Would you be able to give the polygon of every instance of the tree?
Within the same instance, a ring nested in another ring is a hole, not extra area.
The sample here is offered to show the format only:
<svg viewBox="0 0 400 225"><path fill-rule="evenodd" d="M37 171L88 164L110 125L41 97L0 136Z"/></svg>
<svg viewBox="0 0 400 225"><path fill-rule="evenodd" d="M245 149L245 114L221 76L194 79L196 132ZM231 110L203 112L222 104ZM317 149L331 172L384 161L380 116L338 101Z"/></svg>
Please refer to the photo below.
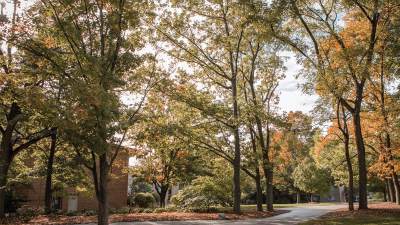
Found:
<svg viewBox="0 0 400 225"><path fill-rule="evenodd" d="M166 98L159 97L158 92L154 92L149 98L148 104L145 107L144 118L136 133L139 134L135 138L139 149L141 149L138 158L140 163L134 169L134 173L138 176L143 176L145 180L154 185L154 187L160 198L159 203L160 207L165 207L167 193L173 184L188 183L197 175L201 174L207 167L203 162L196 148L191 139L187 134L196 121L199 116L196 110L187 107L185 104Z"/></svg>
<svg viewBox="0 0 400 225"><path fill-rule="evenodd" d="M1 133L0 154L0 218L4 217L5 205L5 194L8 178L9 169L16 156L36 143L43 139L51 136L55 132L55 128L51 128L53 124L50 119L46 121L47 123L42 122L43 112L40 107L45 99L43 95L45 91L40 83L36 83L38 76L26 76L25 66L18 54L13 51L14 45L13 41L16 35L15 31L19 25L17 22L19 1L12 1L12 8L11 21L8 16L3 14L3 3L1 6L0 24L2 28L2 33L0 36L0 46L1 81L2 85L0 89L1 95L2 118L0 128ZM45 127L38 130L37 127Z"/></svg>
<svg viewBox="0 0 400 225"><path fill-rule="evenodd" d="M317 167L314 161L310 158L305 158L295 169L292 174L294 182L294 185L298 188L303 191L311 194L310 200L313 201L312 194L324 194L328 192L330 187L329 174L324 170Z"/></svg>
<svg viewBox="0 0 400 225"><path fill-rule="evenodd" d="M233 176L234 192L234 211L240 214L240 201L241 197L240 182L241 159L240 134L239 91L239 73L242 55L241 50L243 45L243 41L245 30L249 28L246 19L241 16L240 5L234 2L219 2L207 1L201 4L189 1L184 1L171 5L177 10L165 10L161 17L161 23L157 30L162 41L168 43L172 48L166 49L169 55L176 59L194 66L196 71L199 76L195 78L202 82L209 90L216 90L211 92L215 99L221 98L225 107L231 111L223 118L218 118L218 121L231 130L234 142L234 155L233 162L234 172ZM208 111L206 114L216 117ZM200 24L198 18L203 21Z"/></svg>
<svg viewBox="0 0 400 225"><path fill-rule="evenodd" d="M212 163L211 174L207 176L199 176L195 179L189 185L185 187L176 194L171 200L174 204L185 209L203 209L208 210L212 207L219 205L226 206L231 206L233 202L232 201L232 196L231 194L233 190L231 183L231 180L227 174L232 174L232 169L227 169L225 166L227 161L220 159L209 160L211 165Z"/></svg>
<svg viewBox="0 0 400 225"><path fill-rule="evenodd" d="M370 114L377 114L379 126L372 130L376 131L377 135L371 135L378 139L376 149L379 149L380 153L383 158L385 166L383 167L388 167L388 173L386 176L390 177L394 185L395 193L395 200L397 204L400 204L400 184L395 166L396 163L394 159L392 137L392 129L393 119L397 113L395 111L397 102L390 90L390 83L398 79L395 71L398 69L398 58L392 54L391 49L393 41L396 41L391 38L392 33L389 31L383 31L380 38L377 42L377 56L378 58L374 64L370 79L371 84L366 91L368 95L365 100L369 107L373 112ZM392 23L391 19L387 19L388 23Z"/></svg>
<svg viewBox="0 0 400 225"><path fill-rule="evenodd" d="M298 112L290 112L282 118L281 127L274 132L271 138L272 149L274 153L271 155L274 155L273 162L276 166L275 178L275 185L279 190L286 191L290 193L297 193L298 201L300 196L300 189L294 185L293 174L295 168L302 164L302 161L306 158L310 156L310 150L313 145L313 137L316 130L312 126L311 121L312 123L311 117L301 112L297 111Z"/></svg>
<svg viewBox="0 0 400 225"><path fill-rule="evenodd" d="M371 75L370 73L376 54L376 43L381 30L387 29L385 21L392 13L386 13L385 7L389 7L392 3L382 3L378 1L361 2L362 1L315 1L312 5L305 1L287 1L273 4L279 10L290 10L291 15L287 19L287 23L268 24L277 39L285 43L297 52L304 61L303 65L311 69L309 80L313 82L322 82L326 91L339 100L352 115L354 132L358 153L359 177L359 192L360 200L359 209L367 209L367 170L364 139L362 134L361 119L360 114L362 110L362 106L365 88ZM338 14L348 12L344 20L344 26L340 26ZM340 74L346 79L340 79L347 84L338 86L336 74ZM293 21L298 26L285 26ZM328 39L329 45L323 45ZM291 33L288 35L280 35L283 33ZM347 91L352 94L343 95ZM278 21L276 17L272 20Z"/></svg>
<svg viewBox="0 0 400 225"><path fill-rule="evenodd" d="M257 165L255 179L258 184L258 158L260 154L257 153L257 145L261 148L261 157L263 171L266 179L267 211L273 211L273 165L270 159L271 137L271 127L273 120L273 107L278 101L277 96L275 92L280 80L284 78L283 71L283 63L277 53L281 46L275 46L271 43L267 44L263 42L259 41L259 37L255 34L250 33L248 52L246 56L250 66L244 66L241 72L245 81L243 89L245 101L248 104L244 111L248 114L250 139L251 139L255 162ZM258 197L260 198L260 192Z"/></svg>
<svg viewBox="0 0 400 225"><path fill-rule="evenodd" d="M47 1L39 2L30 8L26 23L32 24L31 30L21 30L18 48L45 61L45 66L36 68L40 71L54 75L60 83L60 108L62 113L58 122L60 129L66 139L74 148L84 166L91 171L98 205L98 224L108 224L108 206L107 185L109 173L118 154L121 150L129 127L137 121L139 113L156 72L155 66L150 57L138 57L134 51L140 48L143 43L138 42L133 38L138 35L140 24L138 2L121 1ZM139 100L132 105L123 104L120 93L137 95ZM147 5L141 4L142 9ZM134 41L127 41L130 37Z"/></svg>

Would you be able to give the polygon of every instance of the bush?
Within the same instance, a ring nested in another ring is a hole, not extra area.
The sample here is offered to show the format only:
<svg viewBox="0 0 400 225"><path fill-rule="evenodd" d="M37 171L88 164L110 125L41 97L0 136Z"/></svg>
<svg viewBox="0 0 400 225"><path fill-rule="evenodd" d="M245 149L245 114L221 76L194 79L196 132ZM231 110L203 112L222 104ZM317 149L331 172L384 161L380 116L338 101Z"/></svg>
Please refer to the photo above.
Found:
<svg viewBox="0 0 400 225"><path fill-rule="evenodd" d="M154 210L149 208L147 208L143 210L143 213L153 213Z"/></svg>
<svg viewBox="0 0 400 225"><path fill-rule="evenodd" d="M133 197L133 201L135 205L141 208L147 208L151 207L155 204L155 200L154 196L150 193L138 193Z"/></svg>
<svg viewBox="0 0 400 225"><path fill-rule="evenodd" d="M97 215L97 211L95 210L84 210L84 212L82 214L86 216L92 216Z"/></svg>
<svg viewBox="0 0 400 225"><path fill-rule="evenodd" d="M41 208L22 207L20 208L18 208L16 212L17 214L17 215L21 216L30 217L34 217L44 213L44 210Z"/></svg>
<svg viewBox="0 0 400 225"><path fill-rule="evenodd" d="M67 212L66 215L69 216L77 216L78 214L78 212L76 211L70 211L72 212Z"/></svg>
<svg viewBox="0 0 400 225"><path fill-rule="evenodd" d="M123 207L121 208L114 208L110 209L110 213L113 214L126 214L130 213L130 208L128 207Z"/></svg>
<svg viewBox="0 0 400 225"><path fill-rule="evenodd" d="M205 207L207 208L199 207L192 207L190 208L186 208L182 211L187 212L204 213L217 213L221 211L218 208L214 207Z"/></svg>
<svg viewBox="0 0 400 225"><path fill-rule="evenodd" d="M169 206L165 208L157 208L152 211L155 213L170 212L176 212L177 210L177 208Z"/></svg>
<svg viewBox="0 0 400 225"><path fill-rule="evenodd" d="M171 198L171 202L178 207L186 210L195 211L204 211L208 212L212 206L218 205L227 206L232 204L232 199L231 195L230 184L226 185L223 183L219 183L213 178L208 176L204 176L193 180L192 184L179 191L176 195Z"/></svg>
<svg viewBox="0 0 400 225"><path fill-rule="evenodd" d="M144 209L142 208L130 208L130 213L142 213Z"/></svg>

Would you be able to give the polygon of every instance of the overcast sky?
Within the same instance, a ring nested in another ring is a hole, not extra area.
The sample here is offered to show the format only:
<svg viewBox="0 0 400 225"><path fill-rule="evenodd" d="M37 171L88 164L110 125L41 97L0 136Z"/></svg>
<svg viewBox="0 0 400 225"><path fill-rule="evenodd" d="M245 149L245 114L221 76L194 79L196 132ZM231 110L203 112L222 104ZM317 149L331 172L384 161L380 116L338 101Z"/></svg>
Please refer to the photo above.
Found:
<svg viewBox="0 0 400 225"><path fill-rule="evenodd" d="M290 112L288 111L301 111L306 113L313 109L315 101L317 100L317 95L309 95L302 93L301 88L298 86L303 83L302 78L296 79L295 76L301 68L301 65L297 64L294 56L292 54L286 62L285 65L287 69L285 79L281 81L279 86L277 87L280 92L280 99L279 106L282 111Z"/></svg>

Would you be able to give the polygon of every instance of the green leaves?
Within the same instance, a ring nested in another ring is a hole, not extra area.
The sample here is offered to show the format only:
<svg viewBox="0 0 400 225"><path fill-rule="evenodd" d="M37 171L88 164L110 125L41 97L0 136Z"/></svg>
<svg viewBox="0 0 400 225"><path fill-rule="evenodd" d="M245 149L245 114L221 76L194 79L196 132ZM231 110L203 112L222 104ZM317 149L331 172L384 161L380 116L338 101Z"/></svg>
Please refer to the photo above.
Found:
<svg viewBox="0 0 400 225"><path fill-rule="evenodd" d="M318 194L322 195L326 194L329 190L330 186L330 179L329 175L326 170L317 167L313 160L309 158L305 158L295 169L292 175L294 182L294 186L305 192L313 194Z"/></svg>

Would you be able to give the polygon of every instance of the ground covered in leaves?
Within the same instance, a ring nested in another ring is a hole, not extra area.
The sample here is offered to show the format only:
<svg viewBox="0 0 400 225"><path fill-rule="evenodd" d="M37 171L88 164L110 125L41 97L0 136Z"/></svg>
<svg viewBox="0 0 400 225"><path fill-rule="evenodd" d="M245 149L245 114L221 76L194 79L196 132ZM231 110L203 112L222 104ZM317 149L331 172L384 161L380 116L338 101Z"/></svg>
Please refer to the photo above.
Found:
<svg viewBox="0 0 400 225"><path fill-rule="evenodd" d="M196 220L217 220L221 219L221 213L200 213L178 212L162 212L160 213L139 213L117 214L110 215L110 222L122 222L145 221L173 221ZM83 216L50 215L48 216L44 215L40 215L35 217L27 219L21 218L11 218L3 222L2 224L23 224L60 225L72 224L87 223L94 223L97 221L96 216ZM287 212L283 210L272 212L245 212L239 215L231 213L223 213L224 217L229 220L240 220L254 218L263 218L273 216L282 213Z"/></svg>
<svg viewBox="0 0 400 225"><path fill-rule="evenodd" d="M340 209L334 212L329 213L325 215L319 219L306 222L300 225L345 225L349 224L354 225L400 225L400 205L396 205L395 203L377 203L375 204L369 204L369 209L365 210L356 210L352 212L347 211L347 209Z"/></svg>

